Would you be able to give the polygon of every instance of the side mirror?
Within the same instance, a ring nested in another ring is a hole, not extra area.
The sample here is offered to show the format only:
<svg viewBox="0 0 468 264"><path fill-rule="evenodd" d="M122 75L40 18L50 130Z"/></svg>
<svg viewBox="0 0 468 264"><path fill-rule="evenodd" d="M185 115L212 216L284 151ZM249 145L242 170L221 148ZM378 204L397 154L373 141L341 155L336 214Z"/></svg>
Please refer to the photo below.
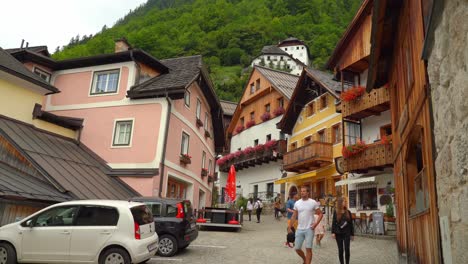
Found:
<svg viewBox="0 0 468 264"><path fill-rule="evenodd" d="M32 229L33 225L33 221L34 220L30 219L26 221L25 226L27 227L31 227Z"/></svg>

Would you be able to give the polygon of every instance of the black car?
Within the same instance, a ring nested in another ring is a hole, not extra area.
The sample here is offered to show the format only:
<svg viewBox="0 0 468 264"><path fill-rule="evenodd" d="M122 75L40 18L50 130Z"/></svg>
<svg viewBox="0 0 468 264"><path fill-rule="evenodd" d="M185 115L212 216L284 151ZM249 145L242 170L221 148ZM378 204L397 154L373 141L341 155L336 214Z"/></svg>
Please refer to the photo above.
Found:
<svg viewBox="0 0 468 264"><path fill-rule="evenodd" d="M175 254L181 249L188 247L190 243L198 237L198 230L196 226L196 221L192 214L192 209L191 202L188 200L173 199L152 197L137 197L130 200L147 204L146 205L151 209L155 223L157 233L159 237L159 247L158 254L165 257L173 256Z"/></svg>

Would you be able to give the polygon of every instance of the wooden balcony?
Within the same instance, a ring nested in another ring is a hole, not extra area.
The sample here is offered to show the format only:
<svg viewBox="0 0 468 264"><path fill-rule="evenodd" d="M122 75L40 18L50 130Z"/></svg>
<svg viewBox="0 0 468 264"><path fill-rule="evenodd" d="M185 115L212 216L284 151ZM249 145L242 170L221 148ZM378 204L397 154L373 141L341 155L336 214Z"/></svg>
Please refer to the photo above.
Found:
<svg viewBox="0 0 468 264"><path fill-rule="evenodd" d="M278 140L275 146L270 149L265 150L260 152L254 152L249 155L242 156L228 161L224 164L219 167L220 171L228 172L231 166L234 165L236 170L237 171L251 167L259 166L265 163L269 163L271 161L276 161L279 159L283 159L283 154L286 153L287 145L286 140Z"/></svg>
<svg viewBox="0 0 468 264"><path fill-rule="evenodd" d="M361 153L349 158L344 159L343 165L346 172L361 173L365 173L371 170L382 170L386 167L392 167L393 165L392 144L388 145L379 143L375 143L373 144L369 144L367 149Z"/></svg>
<svg viewBox="0 0 468 264"><path fill-rule="evenodd" d="M345 118L357 120L365 118L374 115L378 115L381 113L390 109L390 103L389 90L386 88L381 88L377 89L374 89L369 93L366 92L363 96L356 100L348 102L344 101L341 102L342 106L341 107L343 117Z"/></svg>
<svg viewBox="0 0 468 264"><path fill-rule="evenodd" d="M314 142L309 144L293 150L288 152L284 155L283 162L283 166L284 170L288 171L301 173L309 171L315 170L333 163L333 151L331 143L318 142Z"/></svg>

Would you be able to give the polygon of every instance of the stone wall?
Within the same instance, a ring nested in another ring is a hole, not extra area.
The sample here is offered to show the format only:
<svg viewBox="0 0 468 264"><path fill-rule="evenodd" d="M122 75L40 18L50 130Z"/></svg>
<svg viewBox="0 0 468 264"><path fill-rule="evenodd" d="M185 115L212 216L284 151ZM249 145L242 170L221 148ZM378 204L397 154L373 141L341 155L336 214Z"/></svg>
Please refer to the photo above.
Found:
<svg viewBox="0 0 468 264"><path fill-rule="evenodd" d="M468 173L468 74L467 70L468 54L468 0L444 0L443 9L439 9L438 18L434 33L434 42L428 58L428 72L431 88L434 128L434 134L436 153L435 159L436 181L441 232L442 252L445 263L465 263L468 258L468 191L467 187Z"/></svg>

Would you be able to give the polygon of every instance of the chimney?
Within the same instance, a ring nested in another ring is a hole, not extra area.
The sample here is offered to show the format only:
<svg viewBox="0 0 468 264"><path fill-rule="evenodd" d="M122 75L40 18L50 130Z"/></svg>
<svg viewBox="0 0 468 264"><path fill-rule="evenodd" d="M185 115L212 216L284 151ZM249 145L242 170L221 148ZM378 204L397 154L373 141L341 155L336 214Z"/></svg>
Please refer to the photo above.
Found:
<svg viewBox="0 0 468 264"><path fill-rule="evenodd" d="M29 46L29 42L26 42L26 48L25 46L26 50Z"/></svg>
<svg viewBox="0 0 468 264"><path fill-rule="evenodd" d="M126 38L122 37L122 38L115 40L115 53L127 51L132 49L131 45L129 44Z"/></svg>
<svg viewBox="0 0 468 264"><path fill-rule="evenodd" d="M20 48L22 49L25 41L26 40L22 39Z"/></svg>

